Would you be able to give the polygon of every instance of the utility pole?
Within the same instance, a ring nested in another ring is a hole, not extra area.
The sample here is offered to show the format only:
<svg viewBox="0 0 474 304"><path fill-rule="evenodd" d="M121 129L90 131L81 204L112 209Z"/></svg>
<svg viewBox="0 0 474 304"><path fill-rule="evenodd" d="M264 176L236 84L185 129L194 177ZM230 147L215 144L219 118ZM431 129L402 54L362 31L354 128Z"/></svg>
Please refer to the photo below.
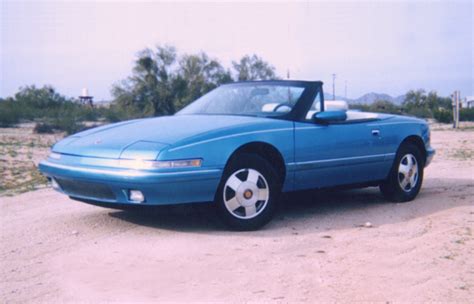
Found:
<svg viewBox="0 0 474 304"><path fill-rule="evenodd" d="M332 79L333 83L332 81L333 95L333 100L336 100L335 87L335 81L336 75L334 72L332 75Z"/></svg>
<svg viewBox="0 0 474 304"><path fill-rule="evenodd" d="M452 96L453 115L453 128L458 128L459 126L459 121L460 95L460 91L455 90Z"/></svg>
<svg viewBox="0 0 474 304"><path fill-rule="evenodd" d="M457 93L456 110L456 128L459 128L460 109L461 95L460 91L458 89Z"/></svg>
<svg viewBox="0 0 474 304"><path fill-rule="evenodd" d="M452 98L452 104L453 120L453 128L456 128L456 107L457 91L454 91L452 95L451 94Z"/></svg>

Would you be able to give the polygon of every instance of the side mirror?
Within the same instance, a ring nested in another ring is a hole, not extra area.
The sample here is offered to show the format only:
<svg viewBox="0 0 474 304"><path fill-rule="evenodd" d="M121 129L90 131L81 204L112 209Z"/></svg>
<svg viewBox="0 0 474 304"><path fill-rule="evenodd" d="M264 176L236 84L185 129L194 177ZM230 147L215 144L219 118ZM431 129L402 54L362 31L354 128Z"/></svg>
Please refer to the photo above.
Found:
<svg viewBox="0 0 474 304"><path fill-rule="evenodd" d="M324 124L328 124L332 122L341 122L346 120L347 119L347 115L345 111L323 111L325 112L320 112L316 113L312 116L312 120L317 123Z"/></svg>

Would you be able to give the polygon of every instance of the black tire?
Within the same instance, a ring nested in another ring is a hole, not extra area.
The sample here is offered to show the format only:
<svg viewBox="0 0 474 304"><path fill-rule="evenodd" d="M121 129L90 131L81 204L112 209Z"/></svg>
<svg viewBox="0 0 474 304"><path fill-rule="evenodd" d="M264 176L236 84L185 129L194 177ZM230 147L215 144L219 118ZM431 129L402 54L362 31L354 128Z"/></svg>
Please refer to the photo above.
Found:
<svg viewBox="0 0 474 304"><path fill-rule="evenodd" d="M251 154L240 154L233 158L225 170L215 196L216 209L219 217L227 227L233 230L244 231L256 230L262 227L272 219L277 209L277 202L281 190L280 179L276 171L267 160L257 155ZM255 213L252 215L247 215L247 208L239 203L239 207L232 211L226 205L234 196L235 200L239 196L240 201L244 199L241 189L246 188L246 184L240 184L239 190L234 191L230 185L230 177L238 177L239 181L243 183L247 183L251 172L259 174L256 184L259 189L254 190L255 194L251 191L244 191L252 200L252 195L255 195ZM264 200L258 200L260 197L260 192L264 193L268 199ZM247 216L254 216L251 218L244 218ZM264 192L266 188L268 192Z"/></svg>
<svg viewBox="0 0 474 304"><path fill-rule="evenodd" d="M404 143L398 150L395 160L388 177L387 180L380 184L380 190L384 197L393 202L407 202L413 200L418 194L421 188L423 180L424 159L422 153L416 145L409 143ZM402 166L409 166L409 159L413 160L412 155L416 161L416 166L417 170L415 174L414 166L408 172L406 175L400 171ZM409 180L415 179L416 176L416 182L410 182L405 185L405 177Z"/></svg>

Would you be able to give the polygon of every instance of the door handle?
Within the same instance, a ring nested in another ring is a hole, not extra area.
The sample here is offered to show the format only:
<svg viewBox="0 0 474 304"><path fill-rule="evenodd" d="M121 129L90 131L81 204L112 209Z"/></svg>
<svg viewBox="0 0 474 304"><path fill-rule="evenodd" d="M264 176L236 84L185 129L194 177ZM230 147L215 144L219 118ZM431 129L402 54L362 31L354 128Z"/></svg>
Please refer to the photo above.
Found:
<svg viewBox="0 0 474 304"><path fill-rule="evenodd" d="M372 135L375 136L380 136L380 130L376 129L373 129L372 131Z"/></svg>

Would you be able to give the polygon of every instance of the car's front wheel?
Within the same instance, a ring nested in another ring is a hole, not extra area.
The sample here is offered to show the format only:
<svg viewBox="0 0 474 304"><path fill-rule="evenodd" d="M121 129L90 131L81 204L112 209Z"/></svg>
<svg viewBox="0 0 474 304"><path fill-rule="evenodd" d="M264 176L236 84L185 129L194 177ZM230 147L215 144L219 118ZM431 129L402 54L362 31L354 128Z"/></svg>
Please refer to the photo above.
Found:
<svg viewBox="0 0 474 304"><path fill-rule="evenodd" d="M403 144L397 153L395 161L388 178L385 182L380 185L380 189L383 195L390 200L396 202L405 202L413 200L419 192L423 181L423 176L424 162L420 150L414 144Z"/></svg>
<svg viewBox="0 0 474 304"><path fill-rule="evenodd" d="M275 212L279 191L280 193L279 179L274 169L266 160L259 156L251 154L240 154L229 165L225 171L215 198L218 212L224 223L234 230L254 230L259 228L268 223L272 218Z"/></svg>

